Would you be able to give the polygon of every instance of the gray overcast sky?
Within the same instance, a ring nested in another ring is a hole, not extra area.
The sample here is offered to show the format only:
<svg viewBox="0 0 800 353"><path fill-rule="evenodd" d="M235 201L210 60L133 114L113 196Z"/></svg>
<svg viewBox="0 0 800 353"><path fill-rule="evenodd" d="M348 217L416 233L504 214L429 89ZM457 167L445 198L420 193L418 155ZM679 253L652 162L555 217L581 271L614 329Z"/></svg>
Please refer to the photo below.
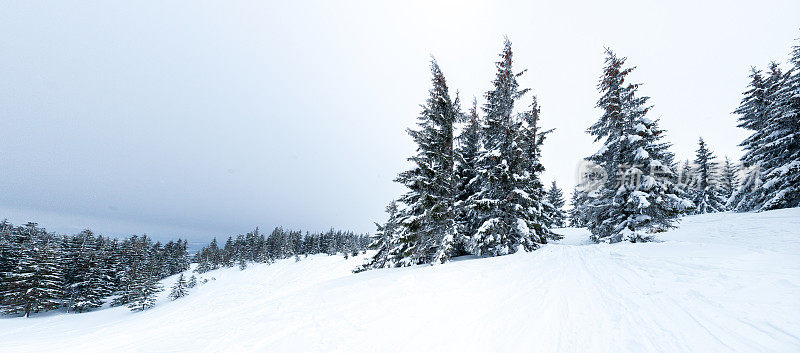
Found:
<svg viewBox="0 0 800 353"><path fill-rule="evenodd" d="M391 182L415 148L403 130L412 126L429 89L429 57L436 56L454 92L459 89L466 103L488 90L504 34L514 42L516 68L529 70L521 82L539 95L545 127L557 128L544 148L545 182L554 178L569 191L578 161L593 151L592 139L583 132L600 114L593 108L598 96L595 87L603 62L603 46L609 46L638 68L632 78L645 84L640 91L649 96L680 159L692 155L699 135L704 136L718 155L740 156L736 145L744 136L731 114L746 87L749 67L786 59L794 38L800 36L800 1L530 1L506 2L364 1L189 1L3 1L0 8L0 215L18 224L33 219L52 230L71 233L87 227L111 236L145 232L158 238L189 237L196 241L278 225L313 230L337 227L372 233L372 221L383 221L383 206L404 190Z"/></svg>

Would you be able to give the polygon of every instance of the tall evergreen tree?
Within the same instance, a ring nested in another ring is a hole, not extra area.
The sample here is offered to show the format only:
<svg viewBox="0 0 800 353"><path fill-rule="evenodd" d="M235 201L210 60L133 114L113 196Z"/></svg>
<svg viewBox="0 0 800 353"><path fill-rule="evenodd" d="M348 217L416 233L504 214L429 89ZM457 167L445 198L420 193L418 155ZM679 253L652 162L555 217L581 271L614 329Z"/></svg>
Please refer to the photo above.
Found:
<svg viewBox="0 0 800 353"><path fill-rule="evenodd" d="M157 294L163 290L156 277L151 274L145 274L136 281L134 282L130 296L130 301L127 306L133 311L141 311L149 308L155 305L156 298Z"/></svg>
<svg viewBox="0 0 800 353"><path fill-rule="evenodd" d="M613 242L626 241L637 242L650 240L652 232L672 227L675 219L690 201L682 199L677 195L673 181L675 177L670 168L673 157L668 150L670 144L661 141L665 134L658 126L658 121L645 117L651 107L647 105L648 97L637 97L639 85L626 83L626 77L634 69L624 67L626 58L619 58L608 48L606 62L598 87L602 95L596 106L604 111L602 117L587 131L603 144L599 151L586 159L604 168L607 179L600 189L593 193L584 206L593 240L600 242Z"/></svg>
<svg viewBox="0 0 800 353"><path fill-rule="evenodd" d="M586 217L583 213L583 206L587 199L587 193L585 192L576 185L573 189L570 200L571 209L569 211L569 227L585 227L587 223Z"/></svg>
<svg viewBox="0 0 800 353"><path fill-rule="evenodd" d="M235 260L235 251L232 237L229 236L222 251L222 266L227 267L233 267Z"/></svg>
<svg viewBox="0 0 800 353"><path fill-rule="evenodd" d="M218 268L220 263L220 250L218 247L216 238L213 238L211 243L206 247L201 250L197 255L198 266L196 267L195 271L199 273L203 273L208 271L213 270Z"/></svg>
<svg viewBox="0 0 800 353"><path fill-rule="evenodd" d="M413 168L400 174L396 180L406 186L409 191L399 199L405 206L401 220L403 226L391 255L393 264L401 266L428 263L439 263L447 261L452 253L457 230L454 210L456 183L454 172L454 126L460 115L458 99L452 100L443 74L435 60L431 63L432 79L432 87L429 92L429 96L418 119L418 130L408 130L409 134L417 145L417 154L408 159L414 164Z"/></svg>
<svg viewBox="0 0 800 353"><path fill-rule="evenodd" d="M133 311L142 311L155 305L156 297L163 289L159 282L159 269L155 265L155 261L148 259L149 255L146 251L148 248L148 240L144 235L136 248L142 252L135 259L131 266L131 279L125 294L129 301L126 305Z"/></svg>
<svg viewBox="0 0 800 353"><path fill-rule="evenodd" d="M563 210L565 203L562 190L558 187L556 181L554 180L551 185L547 192L547 199L548 203L552 206L553 210L552 223L548 226L555 227L563 227L566 216Z"/></svg>
<svg viewBox="0 0 800 353"><path fill-rule="evenodd" d="M160 247L153 244L147 236L132 236L123 243L122 249L123 267L120 275L121 281L119 295L113 300L112 305L126 305L133 310L144 310L154 304L155 296L161 289L158 281L161 277L161 267L164 263L157 257L157 251Z"/></svg>
<svg viewBox="0 0 800 353"><path fill-rule="evenodd" d="M539 125L541 111L539 106L537 97L533 96L529 110L521 114L521 119L518 137L523 148L521 163L527 172L522 179L516 176L522 183L522 189L528 194L529 218L528 225L532 233L531 239L541 238L559 240L562 236L552 232L548 228L557 223L562 225L564 216L561 208L557 209L550 203L546 201L547 194L540 177L545 170L544 166L541 162L541 148L546 138L554 129L543 130Z"/></svg>
<svg viewBox="0 0 800 353"><path fill-rule="evenodd" d="M800 44L794 46L790 58L791 69L779 80L774 94L774 98L767 114L768 118L767 123L764 128L762 143L756 153L762 157L765 168L764 173L763 196L764 201L761 206L762 210L796 207L800 206Z"/></svg>
<svg viewBox="0 0 800 353"><path fill-rule="evenodd" d="M109 290L109 280L107 276L107 268L103 266L102 258L94 254L90 263L90 268L83 279L84 287L73 299L70 309L76 312L82 312L101 307L105 303L105 298L111 293Z"/></svg>
<svg viewBox="0 0 800 353"><path fill-rule="evenodd" d="M725 157L724 165L723 163L720 174L720 190L722 198L727 202L732 196L734 192L738 187L737 168L733 163L731 163L728 157Z"/></svg>
<svg viewBox="0 0 800 353"><path fill-rule="evenodd" d="M739 127L754 131L740 144L745 152L741 159L741 164L745 174L741 184L729 201L728 207L737 211L747 211L761 209L766 200L765 190L762 186L766 181L765 177L779 162L774 158L776 151L779 156L781 151L773 149L770 141L776 136L770 136L773 132L769 125L772 111L784 80L784 76L778 64L773 62L770 66L768 76L764 78L761 71L753 68L750 76L751 82L740 105L734 112L739 115Z"/></svg>
<svg viewBox="0 0 800 353"><path fill-rule="evenodd" d="M456 215L460 238L455 243L454 255L462 255L468 253L468 236L475 233L479 225L475 223L475 219L470 216L468 199L479 191L481 185L477 175L479 152L481 148L481 136L482 122L478 113L477 100L473 100L473 104L469 112L465 117L465 125L457 139L458 143L457 151L456 178L457 182L456 199Z"/></svg>
<svg viewBox="0 0 800 353"><path fill-rule="evenodd" d="M63 277L61 271L59 247L48 234L34 223L28 223L24 228L18 229L19 246L13 260L14 267L5 279L0 295L4 298L0 310L9 315L23 315L27 318L31 314L55 309L61 306Z"/></svg>
<svg viewBox="0 0 800 353"><path fill-rule="evenodd" d="M11 280L12 272L16 267L20 253L19 249L20 245L19 239L12 224L4 219L0 224L0 311L4 310L6 301L10 301L10 295L8 294L12 285Z"/></svg>
<svg viewBox="0 0 800 353"><path fill-rule="evenodd" d="M682 198L690 200L695 200L697 196L697 191L699 183L697 170L688 159L681 164L676 164L675 168L678 172L676 186L676 193ZM694 213L695 205L693 205L684 210L683 214L690 214Z"/></svg>
<svg viewBox="0 0 800 353"><path fill-rule="evenodd" d="M397 237L400 230L400 218L401 214L398 208L396 201L392 200L385 210L388 215L387 221L382 225L376 223L377 231L373 236L370 245L367 247L377 252L365 263L360 267L353 272L361 272L369 269L389 267L393 267L394 264L390 262L390 251L395 249Z"/></svg>
<svg viewBox="0 0 800 353"><path fill-rule="evenodd" d="M718 174L717 176L718 163L714 161L714 157L712 152L701 137L699 140L697 153L695 163L697 170L698 184L696 188L694 203L695 206L694 213L697 214L720 212L725 210L725 201L718 184Z"/></svg>
<svg viewBox="0 0 800 353"><path fill-rule="evenodd" d="M537 189L538 177L535 173L540 166L537 160L532 160L531 151L536 149L540 140L537 129L514 115L514 105L528 90L519 88L517 79L522 73L513 73L511 42L506 40L504 48L496 65L497 71L492 90L486 93L486 102L483 108L485 115L482 131L483 147L478 158L477 176L481 186L480 190L469 198L470 215L479 226L474 234L469 236L469 251L475 255L494 256L513 253L521 249L532 250L544 243L549 232L542 222L541 194Z"/></svg>
<svg viewBox="0 0 800 353"><path fill-rule="evenodd" d="M64 291L66 304L69 310L77 312L82 312L99 307L103 304L103 298L108 295L105 270L102 266L100 259L100 247L93 232L87 229L74 236L64 237L62 248L62 270L64 278Z"/></svg>
<svg viewBox="0 0 800 353"><path fill-rule="evenodd" d="M125 305L130 303L139 273L138 272L145 260L139 243L140 241L138 236L135 235L123 241L118 250L117 257L118 266L116 276L118 280L118 294L113 300L111 304L113 306Z"/></svg>

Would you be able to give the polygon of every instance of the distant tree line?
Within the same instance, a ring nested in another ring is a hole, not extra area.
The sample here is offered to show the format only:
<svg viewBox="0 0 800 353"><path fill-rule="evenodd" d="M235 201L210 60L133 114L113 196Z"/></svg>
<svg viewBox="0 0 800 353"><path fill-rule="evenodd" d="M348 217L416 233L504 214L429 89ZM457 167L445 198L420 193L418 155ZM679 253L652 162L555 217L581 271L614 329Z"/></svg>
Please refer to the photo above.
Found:
<svg viewBox="0 0 800 353"><path fill-rule="evenodd" d="M126 306L135 311L147 309L155 304L157 294L164 289L158 282L171 275L181 274L171 290L169 297L174 300L185 295L198 282L194 275L187 279L183 274L193 261L198 263L196 270L201 273L218 268L238 265L241 270L250 262L269 263L279 259L319 254L355 256L364 251L369 242L369 235L345 231L331 230L321 233L288 231L278 227L267 237L257 229L247 234L229 238L221 249L215 239L191 258L187 248L187 241L179 239L165 243L155 242L146 235L134 235L121 240L94 234L90 229L75 235L60 235L47 231L34 223L16 226L4 220L0 224L0 313L15 316L22 316L59 309L79 313L93 310L108 303L112 306Z"/></svg>
<svg viewBox="0 0 800 353"><path fill-rule="evenodd" d="M99 307L111 299L111 306L125 305L134 310L141 310L152 306L156 295L161 289L157 281L169 276L189 269L189 257L186 240L169 241L165 244L154 242L147 236L132 236L122 240L96 235L89 229L75 235L59 235L49 232L32 222L20 227L3 220L0 224L0 310L3 314L28 316L32 314L62 308L72 312L85 312Z"/></svg>
<svg viewBox="0 0 800 353"><path fill-rule="evenodd" d="M306 256L316 254L323 254L332 255L341 254L346 258L350 256L355 256L364 251L369 243L369 235L332 229L322 233L314 233L291 230L285 230L281 227L277 227L267 236L260 232L258 228L246 234L228 238L223 247L219 245L216 238L208 245L196 253L194 260L198 265L195 271L202 273L222 267L231 267L238 265L241 269L246 268L248 262L265 263L270 263L276 260L294 257L299 260L299 256Z"/></svg>

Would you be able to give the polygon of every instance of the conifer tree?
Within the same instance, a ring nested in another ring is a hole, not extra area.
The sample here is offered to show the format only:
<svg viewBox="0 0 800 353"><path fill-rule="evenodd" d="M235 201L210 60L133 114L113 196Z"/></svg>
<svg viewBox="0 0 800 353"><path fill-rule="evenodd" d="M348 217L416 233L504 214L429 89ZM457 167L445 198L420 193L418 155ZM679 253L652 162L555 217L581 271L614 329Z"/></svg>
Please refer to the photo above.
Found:
<svg viewBox="0 0 800 353"><path fill-rule="evenodd" d="M429 92L429 96L418 119L419 130L407 130L417 145L417 154L408 160L415 164L413 168L400 174L396 180L406 186L409 190L398 200L405 205L401 219L402 228L392 252L390 261L394 264L400 266L429 263L439 263L447 261L451 255L456 234L454 207L455 199L454 152L454 125L460 115L457 98L452 100L444 77L436 61L431 61L432 87Z"/></svg>
<svg viewBox="0 0 800 353"><path fill-rule="evenodd" d="M784 75L778 64L774 62L770 64L768 76L764 78L761 71L753 68L750 76L751 82L740 105L734 112L739 115L739 127L754 131L740 144L745 152L741 159L741 164L745 173L744 178L740 186L730 199L728 208L738 211L747 211L761 209L767 199L763 185L767 181L765 177L779 162L773 158L781 153L772 148L771 140L776 136L771 135L774 131L770 128L772 112L781 90L781 86L784 81Z"/></svg>
<svg viewBox="0 0 800 353"><path fill-rule="evenodd" d="M77 312L82 312L99 307L103 304L103 298L108 295L107 286L107 274L100 260L100 247L93 232L87 229L74 236L64 238L62 249L62 270L64 278L64 291L66 304L69 310Z"/></svg>
<svg viewBox="0 0 800 353"><path fill-rule="evenodd" d="M512 253L522 249L530 251L546 242L546 236L550 234L543 222L540 186L537 174L541 167L535 154L541 140L535 125L531 127L530 120L522 121L514 114L514 103L529 90L520 88L517 79L522 73L513 73L511 42L506 40L504 48L496 65L497 71L492 90L486 93L486 102L483 108L485 115L482 131L483 145L478 158L477 178L480 183L480 190L468 199L470 215L478 226L474 234L469 235L469 251L473 254L483 256L494 256Z"/></svg>
<svg viewBox="0 0 800 353"><path fill-rule="evenodd" d="M699 183L698 178L698 174L691 162L687 159L681 164L676 164L675 168L678 172L676 178L676 194L680 197L689 200L695 200L697 195L697 190ZM695 209L695 205L693 204L682 211L683 216L684 215L693 213Z"/></svg>
<svg viewBox="0 0 800 353"><path fill-rule="evenodd" d="M774 98L767 114L767 123L763 129L763 136L760 147L756 152L762 158L764 167L763 202L760 210L766 210L796 207L800 206L800 44L793 46L790 62L791 69L777 81Z"/></svg>
<svg viewBox="0 0 800 353"><path fill-rule="evenodd" d="M5 219L0 224L0 311L4 311L6 301L10 301L9 291L11 288L11 280L12 272L16 267L20 253L19 250L20 245L13 225Z"/></svg>
<svg viewBox="0 0 800 353"><path fill-rule="evenodd" d="M81 243L80 252L71 254L74 260L62 262L77 265L78 272L73 272L72 282L67 286L69 290L67 298L69 309L76 312L82 312L97 308L103 305L105 297L111 294L109 274L110 270L102 257L107 256L101 249L102 242L97 239L90 230L86 230L73 238L73 244L77 244L76 239ZM67 279L65 274L65 283Z"/></svg>
<svg viewBox="0 0 800 353"><path fill-rule="evenodd" d="M34 223L29 223L23 228L18 230L18 239L19 246L13 259L14 267L5 279L0 294L3 300L1 309L3 313L10 315L22 315L27 317L31 314L56 309L61 306L63 276L61 272L59 247L49 235Z"/></svg>
<svg viewBox="0 0 800 353"><path fill-rule="evenodd" d="M573 189L571 196L570 202L571 208L569 211L569 227L585 227L587 222L583 214L582 210L583 205L587 198L587 193L583 191L576 185Z"/></svg>
<svg viewBox="0 0 800 353"><path fill-rule="evenodd" d="M179 277L175 283L172 287L169 296L170 300L175 300L182 297L187 296L188 292L187 288L190 288L189 285L185 279L182 272Z"/></svg>
<svg viewBox="0 0 800 353"><path fill-rule="evenodd" d="M737 168L733 163L731 163L728 157L725 157L724 163L720 172L720 192L723 199L728 202L732 196L734 192L738 187Z"/></svg>
<svg viewBox="0 0 800 353"><path fill-rule="evenodd" d="M739 127L754 131L762 129L766 121L767 101L765 86L762 71L752 67L750 76L751 80L738 108L733 112L738 115ZM741 159L741 165L745 173L743 181L729 199L727 208L737 211L747 211L754 208L753 201L755 190L761 185L760 171L758 167L758 161L752 151L758 147L752 135L739 144L745 152Z"/></svg>
<svg viewBox="0 0 800 353"><path fill-rule="evenodd" d="M145 261L139 237L135 235L129 238L124 240L121 245L118 254L118 262L117 277L119 282L118 293L119 295L112 301L111 305L116 306L125 305L131 302L134 289L136 282L141 275L140 271L143 262Z"/></svg>
<svg viewBox="0 0 800 353"><path fill-rule="evenodd" d="M554 180L551 185L550 189L548 189L546 198L548 203L553 208L552 223L547 226L554 227L563 227L566 216L563 210L565 203L562 190L558 187L556 181Z"/></svg>
<svg viewBox="0 0 800 353"><path fill-rule="evenodd" d="M217 245L216 238L213 238L211 243L200 251L197 256L198 261L198 265L195 271L199 273L202 273L219 268L220 256L220 251Z"/></svg>
<svg viewBox="0 0 800 353"><path fill-rule="evenodd" d="M482 123L478 111L477 100L473 100L473 104L469 112L464 118L465 125L457 139L458 145L456 155L458 159L455 173L457 182L456 199L456 214L459 238L455 243L454 255L467 255L468 241L467 236L475 233L479 225L475 224L475 219L469 215L468 200L479 191L481 185L477 175L479 153L481 146L481 135Z"/></svg>
<svg viewBox="0 0 800 353"><path fill-rule="evenodd" d="M541 113L537 97L533 96L529 110L521 114L520 131L518 136L523 147L522 164L527 173L523 173L524 178L514 177L522 181L522 188L528 195L529 210L530 210L528 225L532 232L532 239L541 238L559 240L562 236L552 232L548 228L557 223L562 224L564 218L563 211L546 201L547 193L541 180L540 175L546 170L541 161L541 148L546 138L554 129L543 130L539 125L539 121Z"/></svg>
<svg viewBox="0 0 800 353"><path fill-rule="evenodd" d="M195 287L197 283L197 279L195 275L192 275L189 280L187 284L187 288L193 288Z"/></svg>
<svg viewBox="0 0 800 353"><path fill-rule="evenodd" d="M158 257L155 251L159 249L147 236L132 236L123 243L123 267L121 275L121 285L119 296L113 300L112 305L126 305L133 310L143 310L150 307L154 304L156 294L162 290L158 282L161 277L161 267L163 263Z"/></svg>
<svg viewBox="0 0 800 353"><path fill-rule="evenodd" d="M101 259L93 257L91 261L91 266L83 282L85 282L85 288L74 297L71 309L76 312L82 312L101 307L105 302L104 298L110 294L108 287L108 282L106 270L102 265Z"/></svg>
<svg viewBox="0 0 800 353"><path fill-rule="evenodd" d="M372 240L368 248L377 252L360 267L354 270L355 274L369 269L389 267L393 267L394 264L390 262L390 253L395 247L398 233L400 229L400 213L396 201L393 199L385 209L388 216L387 221L382 225L376 223L377 231L372 237Z"/></svg>
<svg viewBox="0 0 800 353"><path fill-rule="evenodd" d="M602 167L608 177L600 189L592 193L584 208L587 212L588 226L594 241L615 243L621 241L641 242L651 239L651 233L672 227L681 209L692 203L677 196L673 181L675 177L670 168L673 157L668 150L669 144L661 141L665 134L658 126L658 121L645 117L651 107L647 105L648 97L637 97L639 85L626 83L626 77L634 69L624 67L626 58L619 58L608 48L606 62L598 87L602 95L596 106L604 111L602 117L587 131L603 144L599 151L586 159Z"/></svg>
<svg viewBox="0 0 800 353"><path fill-rule="evenodd" d="M149 308L155 305L157 294L163 290L156 275L152 271L152 269L144 269L141 274L137 275L131 286L129 295L130 301L127 306L133 311L141 311Z"/></svg>
<svg viewBox="0 0 800 353"><path fill-rule="evenodd" d="M697 169L698 182L695 193L694 205L695 205L694 213L697 214L720 212L725 210L725 202L718 185L718 177L716 173L719 165L714 161L714 156L702 138L699 139L699 145L695 162Z"/></svg>

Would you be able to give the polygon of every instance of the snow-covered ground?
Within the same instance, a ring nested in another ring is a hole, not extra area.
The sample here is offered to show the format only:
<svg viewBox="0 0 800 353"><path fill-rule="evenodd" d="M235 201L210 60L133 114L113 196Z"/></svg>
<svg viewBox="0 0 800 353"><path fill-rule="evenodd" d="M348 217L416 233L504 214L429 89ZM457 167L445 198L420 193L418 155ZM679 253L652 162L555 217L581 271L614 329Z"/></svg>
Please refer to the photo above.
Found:
<svg viewBox="0 0 800 353"><path fill-rule="evenodd" d="M166 291L155 308L135 313L119 307L81 314L47 314L32 318L0 318L0 351L7 352L135 352L232 351L297 352L528 351L545 352L800 352L800 208L759 213L702 215L685 218L678 229L663 234L659 243L603 245L590 244L583 229L561 229L566 239L533 252L487 259L461 258L445 265L370 271L358 274L349 272L362 260L314 255L299 262L284 260L271 265L253 265L244 271L226 268L201 275L214 280L193 289L190 295L175 301L166 300ZM164 280L165 288L173 284L175 277Z"/></svg>

